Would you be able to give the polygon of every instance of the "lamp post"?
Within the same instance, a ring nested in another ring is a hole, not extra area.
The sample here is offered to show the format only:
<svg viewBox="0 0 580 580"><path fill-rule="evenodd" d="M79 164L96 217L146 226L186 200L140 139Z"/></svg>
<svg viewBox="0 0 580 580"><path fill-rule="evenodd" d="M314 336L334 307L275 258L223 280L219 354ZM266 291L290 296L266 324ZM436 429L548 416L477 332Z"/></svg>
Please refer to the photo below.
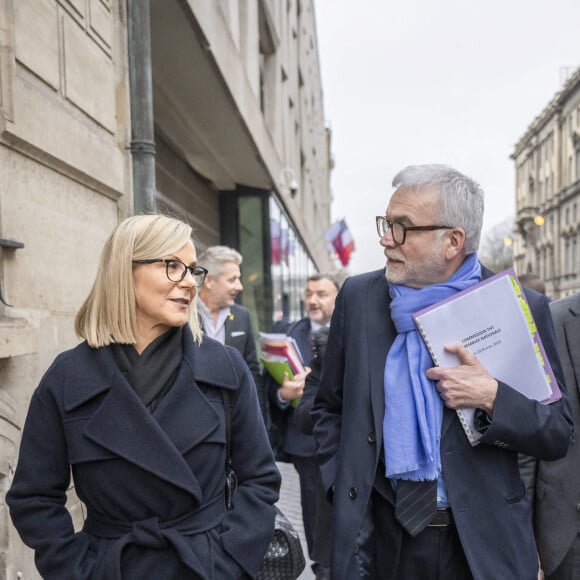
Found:
<svg viewBox="0 0 580 580"><path fill-rule="evenodd" d="M535 215L533 220L535 225L540 227L544 225L545 223L545 217L540 214L536 215Z"/></svg>

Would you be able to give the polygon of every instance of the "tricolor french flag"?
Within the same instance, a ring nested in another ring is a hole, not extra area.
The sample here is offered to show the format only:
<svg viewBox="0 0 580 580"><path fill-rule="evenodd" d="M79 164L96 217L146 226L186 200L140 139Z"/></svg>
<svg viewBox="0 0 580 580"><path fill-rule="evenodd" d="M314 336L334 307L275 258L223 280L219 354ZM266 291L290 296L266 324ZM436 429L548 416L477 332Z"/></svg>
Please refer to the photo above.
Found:
<svg viewBox="0 0 580 580"><path fill-rule="evenodd" d="M355 244L351 233L344 219L341 219L333 224L326 233L326 238L336 253L343 267L347 266L349 262L351 253L355 250Z"/></svg>

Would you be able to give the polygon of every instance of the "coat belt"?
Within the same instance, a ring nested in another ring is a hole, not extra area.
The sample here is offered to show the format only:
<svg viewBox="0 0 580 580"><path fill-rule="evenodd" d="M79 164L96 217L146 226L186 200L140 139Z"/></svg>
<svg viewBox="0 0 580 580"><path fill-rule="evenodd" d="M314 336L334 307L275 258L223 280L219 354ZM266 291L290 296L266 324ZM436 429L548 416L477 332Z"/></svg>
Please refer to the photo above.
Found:
<svg viewBox="0 0 580 580"><path fill-rule="evenodd" d="M162 549L172 546L184 564L203 578L209 578L213 567L213 559L208 557L212 550L209 536L203 544L208 552L198 554L186 537L201 534L215 528L220 524L225 512L224 497L219 495L194 511L170 520L160 520L156 517L134 522L113 520L89 513L83 530L100 538L116 540L105 555L104 568L104 577L114 580L122 580L121 573L122 552L129 543L152 549Z"/></svg>

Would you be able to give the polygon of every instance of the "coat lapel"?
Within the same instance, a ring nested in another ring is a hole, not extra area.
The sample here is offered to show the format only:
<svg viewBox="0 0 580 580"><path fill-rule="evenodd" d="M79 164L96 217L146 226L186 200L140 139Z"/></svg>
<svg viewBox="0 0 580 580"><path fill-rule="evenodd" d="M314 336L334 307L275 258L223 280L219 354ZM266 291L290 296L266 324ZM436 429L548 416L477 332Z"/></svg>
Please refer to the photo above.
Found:
<svg viewBox="0 0 580 580"><path fill-rule="evenodd" d="M441 440L442 442L447 432L453 421L457 416L456 411L450 409L443 405L443 414L441 430Z"/></svg>
<svg viewBox="0 0 580 580"><path fill-rule="evenodd" d="M370 372L371 398L378 448L382 443L383 422L385 409L384 386L384 371L387 353L397 333L391 320L389 311L390 299L388 287L383 271L370 282L367 298L368 356L368 367Z"/></svg>
<svg viewBox="0 0 580 580"><path fill-rule="evenodd" d="M98 407L87 424L85 430L86 437L124 459L193 494L197 499L201 499L201 491L197 480L182 456L158 423L149 412L118 370L114 376L110 389L102 404Z"/></svg>
<svg viewBox="0 0 580 580"><path fill-rule="evenodd" d="M292 334L298 345L303 364L308 366L312 358L311 333L311 324L309 318L302 318L297 324Z"/></svg>
<svg viewBox="0 0 580 580"><path fill-rule="evenodd" d="M235 332L239 330L239 316L236 316L237 312L235 311L234 307L231 307L229 316L226 319L224 326L225 334L225 344L233 346L237 346L233 343L239 342L239 337L236 341L236 337L231 336L232 332Z"/></svg>
<svg viewBox="0 0 580 580"><path fill-rule="evenodd" d="M237 389L237 379L233 365L223 350L223 346L205 336L201 346L193 342L190 334L184 343L184 359L178 376L175 383L156 411L155 417L175 447L183 454L206 439L217 430L220 424L220 417L200 388L199 384L207 384L230 389Z"/></svg>
<svg viewBox="0 0 580 580"><path fill-rule="evenodd" d="M565 378L570 386L576 381L576 388L580 390L580 383L577 379L580 375L580 309L569 308L572 315L567 317L564 321L563 327L567 348L567 353L570 359L571 372L571 376Z"/></svg>
<svg viewBox="0 0 580 580"><path fill-rule="evenodd" d="M201 347L194 343L190 331L184 332L184 358L175 383L152 416L116 366L110 346L93 350L84 343L77 347L77 358L65 380L64 409L69 412L97 396L104 394L102 401L87 422L84 433L87 438L120 457L191 493L196 499L201 499L201 491L196 478L182 455L217 430L220 424L220 416L198 386L198 382L233 389L237 388L237 379L232 363L220 344L206 337Z"/></svg>

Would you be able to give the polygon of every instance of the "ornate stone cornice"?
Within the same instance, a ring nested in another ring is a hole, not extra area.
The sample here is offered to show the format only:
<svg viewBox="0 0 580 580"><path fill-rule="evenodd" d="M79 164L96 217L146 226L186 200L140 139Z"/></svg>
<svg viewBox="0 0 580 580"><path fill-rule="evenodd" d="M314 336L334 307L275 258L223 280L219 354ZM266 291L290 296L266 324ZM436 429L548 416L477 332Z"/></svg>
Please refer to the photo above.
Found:
<svg viewBox="0 0 580 580"><path fill-rule="evenodd" d="M512 159L516 159L528 145L529 140L542 129L554 116L558 116L570 94L577 90L580 86L580 68L578 68L570 78L566 82L561 90L557 92L545 108L534 120L529 126L524 134L516 144L513 155L511 155Z"/></svg>

